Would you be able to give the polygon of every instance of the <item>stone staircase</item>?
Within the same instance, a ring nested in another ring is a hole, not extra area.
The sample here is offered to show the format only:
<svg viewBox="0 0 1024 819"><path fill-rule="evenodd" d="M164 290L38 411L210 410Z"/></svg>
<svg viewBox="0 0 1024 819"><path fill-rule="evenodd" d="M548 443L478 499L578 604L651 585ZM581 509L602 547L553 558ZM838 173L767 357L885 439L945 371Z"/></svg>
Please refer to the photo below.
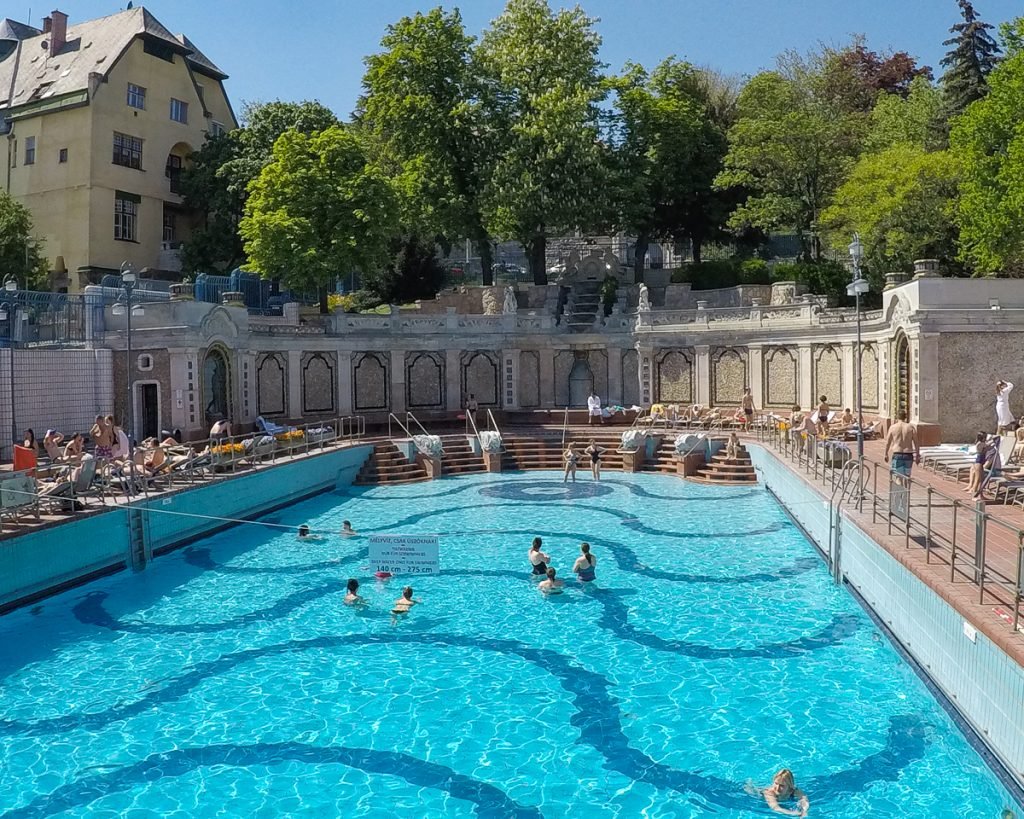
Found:
<svg viewBox="0 0 1024 819"><path fill-rule="evenodd" d="M689 479L697 482L713 484L753 484L757 482L756 474L749 454L741 444L738 459L727 459L724 449L712 457L712 461L698 470L698 474Z"/></svg>
<svg viewBox="0 0 1024 819"><path fill-rule="evenodd" d="M374 443L372 452L362 466L354 481L355 485L398 484L427 480L425 468L416 463L409 462L397 447L391 442Z"/></svg>
<svg viewBox="0 0 1024 819"><path fill-rule="evenodd" d="M452 475L478 473L487 471L482 454L475 453L467 441L466 435L447 435L442 437L444 451L441 460L441 475Z"/></svg>
<svg viewBox="0 0 1024 819"><path fill-rule="evenodd" d="M663 436L658 447L654 452L652 456L647 458L641 468L645 472L660 473L677 475L677 459L674 441L675 433Z"/></svg>
<svg viewBox="0 0 1024 819"><path fill-rule="evenodd" d="M581 281L573 285L565 310L565 317L562 322L569 328L570 332L580 333L593 331L595 320L599 312L603 312L600 293L601 282L595 281Z"/></svg>
<svg viewBox="0 0 1024 819"><path fill-rule="evenodd" d="M505 452L503 458L503 470L564 469L562 438L561 431L552 430L545 434L532 433L528 435L503 433ZM581 454L588 445L592 438L606 450L601 459L602 469L620 471L622 467L622 455L616 451L621 443L621 432L608 432L596 429L592 431L570 430L566 437L566 448L571 441L575 443L582 456L578 468L589 471L590 465L589 458Z"/></svg>

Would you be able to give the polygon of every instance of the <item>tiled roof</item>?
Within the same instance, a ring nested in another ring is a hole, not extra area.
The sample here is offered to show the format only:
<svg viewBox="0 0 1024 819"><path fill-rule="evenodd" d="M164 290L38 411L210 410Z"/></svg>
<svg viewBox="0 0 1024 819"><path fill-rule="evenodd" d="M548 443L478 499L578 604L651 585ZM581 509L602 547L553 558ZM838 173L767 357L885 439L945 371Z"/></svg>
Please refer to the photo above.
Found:
<svg viewBox="0 0 1024 819"><path fill-rule="evenodd" d="M191 47L186 38L178 39L142 6L108 16L68 26L65 45L55 54L50 54L43 44L49 44L52 34L37 33L21 40L20 48L0 62L0 108L18 106L30 101L87 90L91 73L106 74L119 57L135 38L142 36L162 41L197 65L225 77L203 54L187 55Z"/></svg>
<svg viewBox="0 0 1024 819"><path fill-rule="evenodd" d="M183 34L178 34L177 38L190 52L187 59L196 67L201 71L215 76L221 79L227 79L227 75L222 72L206 55L202 53L188 37Z"/></svg>
<svg viewBox="0 0 1024 819"><path fill-rule="evenodd" d="M39 34L40 30L28 25L7 18L0 21L0 40L20 40L35 36Z"/></svg>

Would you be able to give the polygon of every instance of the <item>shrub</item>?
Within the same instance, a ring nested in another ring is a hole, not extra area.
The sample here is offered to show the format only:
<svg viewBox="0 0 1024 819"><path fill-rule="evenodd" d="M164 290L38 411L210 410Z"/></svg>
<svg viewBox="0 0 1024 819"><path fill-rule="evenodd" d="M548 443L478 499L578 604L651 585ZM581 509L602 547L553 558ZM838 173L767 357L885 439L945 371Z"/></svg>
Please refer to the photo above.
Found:
<svg viewBox="0 0 1024 819"><path fill-rule="evenodd" d="M770 274L767 262L761 259L753 258L749 258L742 261L740 265L739 280L739 284L745 284L758 285L770 283Z"/></svg>
<svg viewBox="0 0 1024 819"><path fill-rule="evenodd" d="M346 294L329 294L328 299L328 306L331 311L340 307L345 313L356 313L374 309L381 304L381 300L373 294L365 290L356 290Z"/></svg>

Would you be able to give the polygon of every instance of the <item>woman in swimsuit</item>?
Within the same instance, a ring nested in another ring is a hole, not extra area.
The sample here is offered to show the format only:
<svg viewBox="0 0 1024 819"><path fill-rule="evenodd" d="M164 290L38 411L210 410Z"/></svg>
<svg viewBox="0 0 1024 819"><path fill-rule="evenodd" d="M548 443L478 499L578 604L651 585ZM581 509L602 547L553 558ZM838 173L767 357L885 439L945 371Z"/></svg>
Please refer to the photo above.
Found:
<svg viewBox="0 0 1024 819"><path fill-rule="evenodd" d="M606 449L597 445L596 439L591 439L588 446L585 451L585 454L589 455L591 462L592 474L595 481L600 481L600 455L606 451Z"/></svg>
<svg viewBox="0 0 1024 819"><path fill-rule="evenodd" d="M570 473L575 484L576 469L579 456L575 449L575 444L570 443L567 449L563 454L565 462L565 467L563 483L568 482Z"/></svg>
<svg viewBox="0 0 1024 819"><path fill-rule="evenodd" d="M976 449L975 460L971 467L969 481L965 491L969 494L973 494L977 491L981 484L988 445L987 442L987 434L983 432L979 432L976 437L975 445Z"/></svg>
<svg viewBox="0 0 1024 819"><path fill-rule="evenodd" d="M827 436L828 432L828 425L830 412L830 408L827 402L827 396L821 395L818 410L818 433L822 436Z"/></svg>
<svg viewBox="0 0 1024 819"><path fill-rule="evenodd" d="M581 554L575 562L572 569L577 575L580 582L591 582L595 580L596 576L596 559L590 552L590 544L585 542L581 544Z"/></svg>
<svg viewBox="0 0 1024 819"><path fill-rule="evenodd" d="M538 584L538 589L545 594L562 594L563 581L556 579L556 570L553 568L548 568L546 574L546 579L542 581Z"/></svg>
<svg viewBox="0 0 1024 819"><path fill-rule="evenodd" d="M796 787L792 773L789 769L781 769L774 778L772 785L762 791L762 795L772 811L782 814L802 817L806 817L809 807L809 800L806 794ZM784 808L778 803L795 799L797 807L793 809Z"/></svg>
<svg viewBox="0 0 1024 819"><path fill-rule="evenodd" d="M546 576L550 559L548 555L541 551L542 541L541 537L535 537L528 553L528 558L532 566L532 575L542 578Z"/></svg>

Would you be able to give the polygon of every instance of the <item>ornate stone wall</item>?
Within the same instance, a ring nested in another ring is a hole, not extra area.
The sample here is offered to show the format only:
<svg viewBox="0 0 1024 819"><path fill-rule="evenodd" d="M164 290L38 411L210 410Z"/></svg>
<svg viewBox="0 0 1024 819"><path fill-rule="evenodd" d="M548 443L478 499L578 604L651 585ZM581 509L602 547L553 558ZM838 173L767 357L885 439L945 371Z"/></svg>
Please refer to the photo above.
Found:
<svg viewBox="0 0 1024 819"><path fill-rule="evenodd" d="M337 362L334 353L304 353L302 360L302 390L304 414L321 414L334 413L336 405L335 392Z"/></svg>
<svg viewBox="0 0 1024 819"><path fill-rule="evenodd" d="M500 355L491 351L469 351L463 353L461 357L462 379L462 403L463 406L471 393L480 406L496 407L500 405L499 381L500 367Z"/></svg>
<svg viewBox="0 0 1024 819"><path fill-rule="evenodd" d="M764 406L790 409L798 400L798 356L796 350L784 347L771 347L764 350Z"/></svg>
<svg viewBox="0 0 1024 819"><path fill-rule="evenodd" d="M822 395L826 396L828 402L833 409L842 410L844 399L842 388L842 364L840 347L827 345L814 348L813 354L814 368L814 384L812 402L816 406Z"/></svg>
<svg viewBox="0 0 1024 819"><path fill-rule="evenodd" d="M257 359L256 369L257 395L257 414L264 416L279 416L287 414L287 359L282 353L261 354Z"/></svg>
<svg viewBox="0 0 1024 819"><path fill-rule="evenodd" d="M555 405L559 407L568 406L570 401L569 384L569 377L576 359L572 350L561 350L556 353L554 359L554 374L555 382L554 387Z"/></svg>
<svg viewBox="0 0 1024 819"><path fill-rule="evenodd" d="M711 351L711 401L714 406L739 405L747 382L747 363L746 350L737 348L717 348Z"/></svg>
<svg viewBox="0 0 1024 819"><path fill-rule="evenodd" d="M519 405L524 408L540 407L540 376L539 353L532 351L522 351L519 357Z"/></svg>
<svg viewBox="0 0 1024 819"><path fill-rule="evenodd" d="M622 366L623 405L627 407L640 404L639 368L639 356L635 350L626 350L622 356Z"/></svg>
<svg viewBox="0 0 1024 819"><path fill-rule="evenodd" d="M389 408L389 355L382 353L365 352L353 354L352 364L353 404L355 410L384 410Z"/></svg>
<svg viewBox="0 0 1024 819"><path fill-rule="evenodd" d="M657 380L656 395L659 402L689 404L693 403L694 397L693 383L694 379L692 351L668 350L660 353L656 359Z"/></svg>
<svg viewBox="0 0 1024 819"><path fill-rule="evenodd" d="M434 352L410 352L405 355L406 385L406 402L409 409L425 408L430 409L443 409L445 405L445 360L442 354Z"/></svg>
<svg viewBox="0 0 1024 819"><path fill-rule="evenodd" d="M571 376L578 361L582 361L589 369L592 376L592 387L605 404L608 399L608 356L604 350L563 350L556 353L554 361L554 374L555 380L554 389L555 403L557 407L586 405L585 398L581 401L579 395L573 396L571 392ZM578 374L583 371L580 367L574 371Z"/></svg>
<svg viewBox="0 0 1024 819"><path fill-rule="evenodd" d="M878 383L879 385L878 354L877 346L873 344L864 344L861 350L861 359L862 401L865 409L877 410L879 405Z"/></svg>

